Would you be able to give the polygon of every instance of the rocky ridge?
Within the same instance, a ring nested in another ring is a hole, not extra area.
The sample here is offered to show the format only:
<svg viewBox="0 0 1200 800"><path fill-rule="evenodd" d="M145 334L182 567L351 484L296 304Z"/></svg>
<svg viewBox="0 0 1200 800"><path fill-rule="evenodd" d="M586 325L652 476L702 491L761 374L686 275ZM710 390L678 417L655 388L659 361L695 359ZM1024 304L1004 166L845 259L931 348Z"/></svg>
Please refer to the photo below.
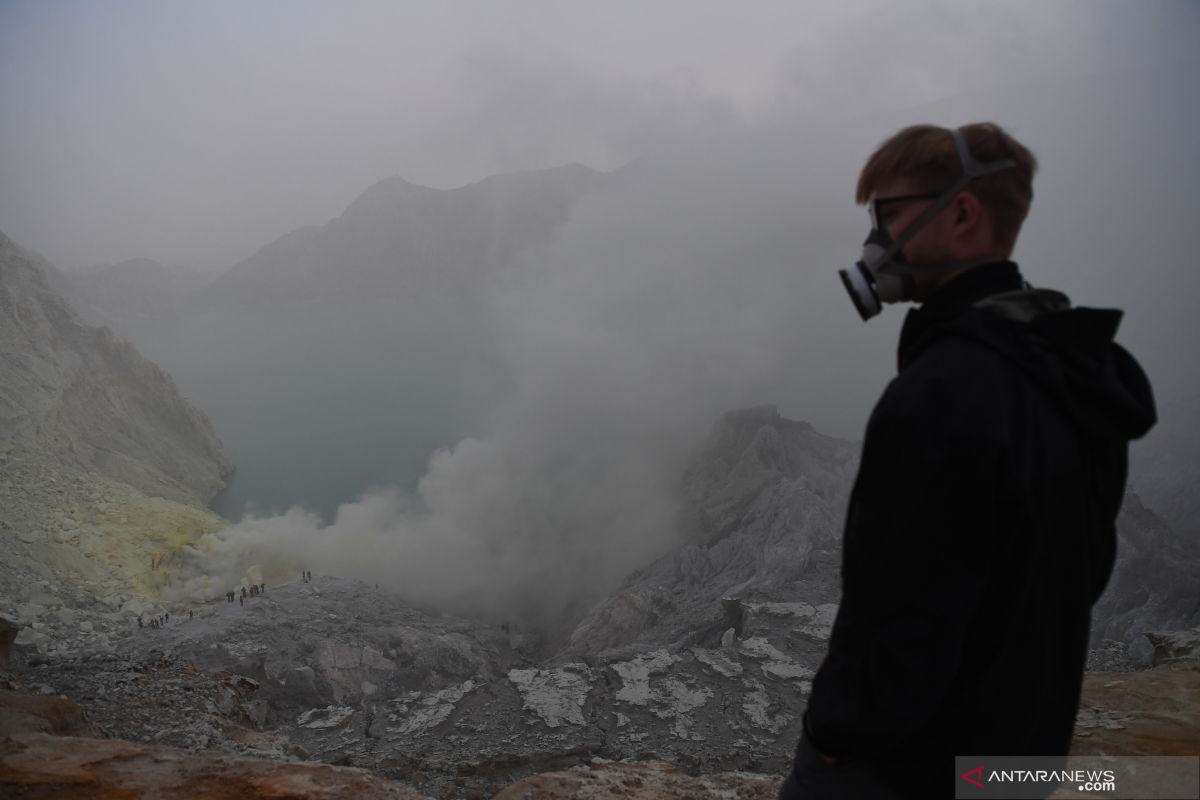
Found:
<svg viewBox="0 0 1200 800"><path fill-rule="evenodd" d="M1195 579L1200 573L1200 545L1191 537L1179 534L1160 517L1144 505L1138 495L1131 491L1127 493L1117 521L1117 562L1106 590L1093 609L1092 646L1099 647L1107 639L1131 645L1133 655L1144 664L1151 660L1151 646L1146 635L1153 631L1183 629L1200 624L1200 583Z"/></svg>
<svg viewBox="0 0 1200 800"><path fill-rule="evenodd" d="M206 416L183 397L169 376L108 330L86 326L45 279L47 265L0 234L0 371L5 377L0 389L0 536L4 557L0 561L0 610L28 609L22 621L34 624L41 598L54 598L72 608L101 603L116 609L133 596L154 596L164 583L171 561L187 544L224 523L203 506L221 487L232 469ZM32 624L22 635L37 636Z"/></svg>
<svg viewBox="0 0 1200 800"><path fill-rule="evenodd" d="M0 399L0 457L6 466L30 460L76 472L96 472L130 485L145 494L183 502L204 503L221 488L231 468L207 417L184 398L168 375L107 329L84 325L62 297L48 285L39 261L0 233L0 366L6 377Z"/></svg>
<svg viewBox="0 0 1200 800"><path fill-rule="evenodd" d="M419 299L421 303L471 295L483 279L495 279L511 259L526 248L550 238L556 228L570 217L574 203L603 184L608 176L577 164L555 168L493 176L479 182L447 191L415 185L395 176L376 183L350 204L342 215L321 226L302 227L277 239L218 278L202 292L209 301L253 304L358 298Z"/></svg>
<svg viewBox="0 0 1200 800"><path fill-rule="evenodd" d="M854 444L817 433L809 424L783 419L773 405L722 414L687 471L684 482L688 511L687 544L631 575L611 597L596 606L575 629L564 656L582 657L654 646L685 647L694 642L718 638L731 626L740 630L739 613L722 598L739 597L827 606L837 602L841 523L859 452Z"/></svg>

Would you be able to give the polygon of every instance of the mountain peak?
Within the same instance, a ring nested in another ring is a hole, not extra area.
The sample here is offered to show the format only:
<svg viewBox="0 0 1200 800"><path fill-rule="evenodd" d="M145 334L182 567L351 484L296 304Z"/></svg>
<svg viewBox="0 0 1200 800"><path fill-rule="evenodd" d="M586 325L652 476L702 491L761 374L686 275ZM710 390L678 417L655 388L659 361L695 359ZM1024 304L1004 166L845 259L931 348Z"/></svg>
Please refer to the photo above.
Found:
<svg viewBox="0 0 1200 800"><path fill-rule="evenodd" d="M258 302L274 299L292 301L334 297L417 298L464 296L477 292L488 276L500 273L516 254L547 240L556 228L569 219L576 200L601 186L607 175L578 164L497 175L458 188L442 190L417 185L395 175L373 184L350 204L342 215L321 227L285 235L230 270L211 285L211 296Z"/></svg>

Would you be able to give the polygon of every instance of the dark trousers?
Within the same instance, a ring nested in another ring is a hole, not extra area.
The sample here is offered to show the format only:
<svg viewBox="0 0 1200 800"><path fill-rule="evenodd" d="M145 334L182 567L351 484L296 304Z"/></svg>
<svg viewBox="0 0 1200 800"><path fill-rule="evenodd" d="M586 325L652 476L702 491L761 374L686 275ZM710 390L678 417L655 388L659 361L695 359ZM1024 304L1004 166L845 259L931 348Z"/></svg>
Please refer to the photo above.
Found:
<svg viewBox="0 0 1200 800"><path fill-rule="evenodd" d="M826 763L803 735L798 746L793 768L781 787L779 800L900 800L900 796L881 781L871 766L860 761L846 760L833 765Z"/></svg>

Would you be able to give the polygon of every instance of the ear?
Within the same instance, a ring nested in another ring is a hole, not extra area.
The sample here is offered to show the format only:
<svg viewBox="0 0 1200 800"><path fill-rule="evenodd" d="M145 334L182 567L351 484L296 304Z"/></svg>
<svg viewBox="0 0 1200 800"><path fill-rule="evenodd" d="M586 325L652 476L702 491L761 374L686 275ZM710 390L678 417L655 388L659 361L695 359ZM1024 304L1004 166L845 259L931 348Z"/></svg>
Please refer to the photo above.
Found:
<svg viewBox="0 0 1200 800"><path fill-rule="evenodd" d="M962 191L957 194L951 202L951 207L954 231L959 236L975 236L981 227L987 227L988 222L984 208L976 195L969 191Z"/></svg>

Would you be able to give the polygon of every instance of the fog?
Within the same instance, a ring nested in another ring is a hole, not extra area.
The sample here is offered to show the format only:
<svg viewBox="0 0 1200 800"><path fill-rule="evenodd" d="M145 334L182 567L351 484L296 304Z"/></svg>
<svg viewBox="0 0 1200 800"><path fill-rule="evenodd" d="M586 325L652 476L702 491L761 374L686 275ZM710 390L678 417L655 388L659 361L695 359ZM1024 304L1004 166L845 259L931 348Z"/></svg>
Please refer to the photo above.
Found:
<svg viewBox="0 0 1200 800"><path fill-rule="evenodd" d="M718 413L767 401L829 434L858 440L872 404L892 374L900 308L863 325L838 284L835 270L855 258L868 222L851 198L857 171L873 146L906 123L996 120L1031 147L1042 162L1030 219L1014 256L1033 283L1063 289L1080 304L1125 308L1121 340L1142 360L1160 394L1175 400L1200 392L1200 376L1188 346L1200 333L1192 312L1200 281L1190 259L1189 194L1200 169L1193 139L1200 113L1194 82L1200 15L1191 3L878 4L759 4L731 19L727 4L665 3L623 14L579 4L445 4L422 8L396 4L7 4L1 12L0 87L6 108L22 108L2 135L0 229L66 267L144 256L219 273L291 229L333 220L368 186L391 174L445 189L504 172L578 162L618 174L573 206L570 222L486 276L470 306L435 306L405 318L420 334L373 330L363 308L328 308L326 322L282 321L261 309L235 323L205 324L199 312L143 345L214 419L234 458L293 486L291 512L251 516L202 542L183 594L217 594L242 573L292 575L303 567L364 578L439 607L554 623L680 540L680 472ZM250 329L277 332L260 356L235 341ZM319 499L314 482L342 483Z"/></svg>
<svg viewBox="0 0 1200 800"><path fill-rule="evenodd" d="M1193 55L1198 11L1190 2L922 3L901 7L883 0L837 3L756 2L736 13L717 2L663 2L624 11L577 2L347 2L178 3L6 0L0 7L0 92L6 111L0 165L0 218L8 235L65 268L142 257L226 269L278 235L334 217L365 187L390 174L444 189L500 172L578 161L605 170L715 129L745 125L788 111L841 122L875 109L904 109L957 93L1148 63L1176 63Z"/></svg>

